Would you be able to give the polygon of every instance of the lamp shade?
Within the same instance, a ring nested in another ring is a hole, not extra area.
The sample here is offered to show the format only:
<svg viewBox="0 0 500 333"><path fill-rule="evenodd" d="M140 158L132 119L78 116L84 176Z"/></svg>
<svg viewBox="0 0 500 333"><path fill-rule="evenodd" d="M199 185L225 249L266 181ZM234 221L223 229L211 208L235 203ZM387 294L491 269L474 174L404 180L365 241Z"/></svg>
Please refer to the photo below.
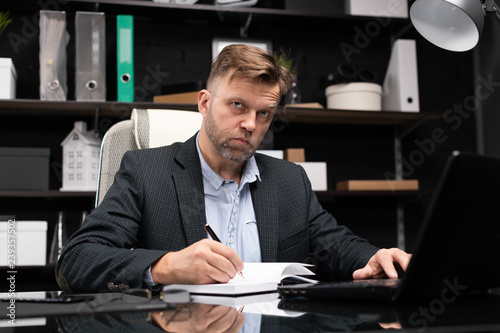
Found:
<svg viewBox="0 0 500 333"><path fill-rule="evenodd" d="M484 21L484 12L480 0L416 0L410 8L410 17L413 24L417 31L426 39L437 46L447 50L459 52L470 50L476 45L482 32Z"/></svg>

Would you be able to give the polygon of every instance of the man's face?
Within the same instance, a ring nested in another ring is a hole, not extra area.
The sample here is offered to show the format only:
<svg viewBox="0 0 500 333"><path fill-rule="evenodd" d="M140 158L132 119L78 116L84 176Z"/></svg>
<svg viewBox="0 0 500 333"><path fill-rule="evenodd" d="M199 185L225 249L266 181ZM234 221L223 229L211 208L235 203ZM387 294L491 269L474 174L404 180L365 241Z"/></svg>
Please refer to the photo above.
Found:
<svg viewBox="0 0 500 333"><path fill-rule="evenodd" d="M257 82L246 79L234 79L230 81L225 77L214 82L211 92L207 92L209 99L204 124L204 128L208 138L217 152L227 159L237 162L243 162L249 159L255 153L268 129L279 102L279 85Z"/></svg>

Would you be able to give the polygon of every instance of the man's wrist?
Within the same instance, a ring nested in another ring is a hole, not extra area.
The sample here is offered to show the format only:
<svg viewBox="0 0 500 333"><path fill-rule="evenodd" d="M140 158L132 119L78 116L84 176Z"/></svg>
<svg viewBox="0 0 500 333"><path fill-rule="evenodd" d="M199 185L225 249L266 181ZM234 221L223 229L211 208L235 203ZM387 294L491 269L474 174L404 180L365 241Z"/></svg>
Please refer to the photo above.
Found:
<svg viewBox="0 0 500 333"><path fill-rule="evenodd" d="M150 271L153 283L158 284L167 284L175 282L175 276L174 278L175 272L170 268L171 258L172 252L168 252L160 258L155 262L151 264L151 268Z"/></svg>
<svg viewBox="0 0 500 333"><path fill-rule="evenodd" d="M144 271L143 278L144 282L148 285L150 289L153 289L159 285L155 283L152 276L152 272L151 271L152 267L151 265Z"/></svg>

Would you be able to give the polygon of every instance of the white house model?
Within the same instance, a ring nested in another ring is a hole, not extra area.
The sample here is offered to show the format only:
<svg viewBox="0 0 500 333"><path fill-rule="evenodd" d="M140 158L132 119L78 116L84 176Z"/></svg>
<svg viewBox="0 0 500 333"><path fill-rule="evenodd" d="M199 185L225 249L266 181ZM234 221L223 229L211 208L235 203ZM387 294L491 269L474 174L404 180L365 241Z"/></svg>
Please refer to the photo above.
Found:
<svg viewBox="0 0 500 333"><path fill-rule="evenodd" d="M91 131L87 131L86 122L78 121L74 124L74 128L64 140L61 144L63 148L63 187L59 190L64 191L95 191L97 187L98 171L99 159L101 140Z"/></svg>

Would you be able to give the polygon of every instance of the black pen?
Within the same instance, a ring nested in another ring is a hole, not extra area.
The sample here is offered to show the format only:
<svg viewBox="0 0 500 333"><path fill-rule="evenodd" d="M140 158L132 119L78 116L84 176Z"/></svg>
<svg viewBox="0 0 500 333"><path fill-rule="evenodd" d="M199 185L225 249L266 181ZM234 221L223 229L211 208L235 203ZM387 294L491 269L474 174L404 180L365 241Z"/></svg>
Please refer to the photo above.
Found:
<svg viewBox="0 0 500 333"><path fill-rule="evenodd" d="M220 239L217 236L212 229L208 224L204 224L206 225L204 227L207 232L212 238L213 240L218 242L221 243ZM238 271L238 273L243 279L244 277L241 271Z"/></svg>

